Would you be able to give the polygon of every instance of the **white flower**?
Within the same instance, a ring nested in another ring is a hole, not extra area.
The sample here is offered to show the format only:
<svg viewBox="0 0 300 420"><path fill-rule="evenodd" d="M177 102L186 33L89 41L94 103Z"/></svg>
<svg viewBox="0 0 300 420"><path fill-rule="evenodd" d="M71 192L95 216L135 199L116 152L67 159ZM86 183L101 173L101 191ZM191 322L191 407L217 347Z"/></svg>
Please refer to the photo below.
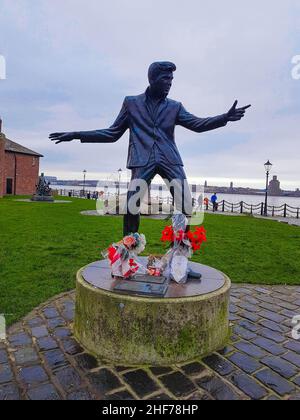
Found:
<svg viewBox="0 0 300 420"><path fill-rule="evenodd" d="M134 254L138 255L142 253L145 249L146 245L146 238L144 234L139 234L138 241L139 245L133 250Z"/></svg>

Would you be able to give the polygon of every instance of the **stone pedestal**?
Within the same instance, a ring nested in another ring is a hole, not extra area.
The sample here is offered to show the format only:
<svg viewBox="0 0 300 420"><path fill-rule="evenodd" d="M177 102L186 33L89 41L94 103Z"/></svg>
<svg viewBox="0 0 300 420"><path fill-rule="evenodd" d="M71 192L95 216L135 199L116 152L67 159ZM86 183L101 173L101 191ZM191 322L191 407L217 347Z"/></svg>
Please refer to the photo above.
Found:
<svg viewBox="0 0 300 420"><path fill-rule="evenodd" d="M42 196L34 195L31 199L31 201L36 202L54 202L54 197L52 196Z"/></svg>
<svg viewBox="0 0 300 420"><path fill-rule="evenodd" d="M149 298L123 295L112 291L116 281L111 278L109 264L105 261L100 261L92 264L80 270L77 275L77 287L75 325L75 336L84 348L92 354L111 363L123 365L137 365L148 364L160 366L179 363L191 360L197 357L203 357L225 346L229 337L229 296L231 283L228 277L215 269L203 265L192 263L192 269L202 273L202 281L192 281L185 285L179 285L172 282L165 298Z"/></svg>

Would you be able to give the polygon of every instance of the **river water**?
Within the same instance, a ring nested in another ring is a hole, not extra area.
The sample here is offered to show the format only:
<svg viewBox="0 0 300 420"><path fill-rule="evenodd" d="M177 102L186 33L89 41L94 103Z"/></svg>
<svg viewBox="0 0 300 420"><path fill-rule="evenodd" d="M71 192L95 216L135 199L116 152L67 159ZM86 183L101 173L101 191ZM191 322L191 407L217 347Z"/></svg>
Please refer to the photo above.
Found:
<svg viewBox="0 0 300 420"><path fill-rule="evenodd" d="M217 194L219 202L225 200L230 203L239 203L242 201L250 205L257 205L265 201L264 195L250 195L228 194ZM268 205L271 206L279 207L286 204L292 207L300 208L300 197L273 197L269 196L268 201ZM72 186L58 185L54 185L51 187L55 190L64 190L65 193L72 190L78 192L84 188L81 186ZM104 189L94 187L90 187L86 186L86 191L90 191L92 194L95 190L100 191ZM158 197L160 191L156 190L153 190L151 195L154 197ZM117 190L110 187L107 191L111 194L115 194ZM162 191L162 196L165 197L169 196L168 191ZM210 198L212 194L208 193L203 195L203 198L206 197ZM121 194L125 194L127 190L122 188L120 189Z"/></svg>

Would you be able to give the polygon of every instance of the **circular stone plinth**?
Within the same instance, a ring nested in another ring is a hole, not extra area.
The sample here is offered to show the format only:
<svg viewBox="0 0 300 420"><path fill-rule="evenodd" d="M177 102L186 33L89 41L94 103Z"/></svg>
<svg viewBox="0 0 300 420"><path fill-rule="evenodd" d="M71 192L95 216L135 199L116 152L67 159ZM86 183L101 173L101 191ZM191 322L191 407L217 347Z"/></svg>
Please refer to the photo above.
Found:
<svg viewBox="0 0 300 420"><path fill-rule="evenodd" d="M102 217L123 216L120 214L111 214L102 212L98 210L89 210L85 211L81 211L80 214L85 216ZM170 218L169 215L163 214L145 214L141 213L144 219L145 218L157 220L165 220Z"/></svg>
<svg viewBox="0 0 300 420"><path fill-rule="evenodd" d="M28 199L16 199L13 201L17 202L34 203L41 203L45 204L50 203L50 204L54 203L55 204L59 204L72 203L72 201L63 200L45 201L40 201Z"/></svg>
<svg viewBox="0 0 300 420"><path fill-rule="evenodd" d="M113 291L116 281L112 279L108 261L99 261L80 270L77 275L76 309L75 316L75 336L85 349L99 358L123 365L137 365L148 364L160 366L188 361L197 357L203 357L225 346L229 337L229 296L231 283L228 277L215 269L191 262L192 269L202 273L202 281L189 281L186 285L181 285L171 282L166 298L152 298L123 295ZM145 265L148 259L141 258Z"/></svg>

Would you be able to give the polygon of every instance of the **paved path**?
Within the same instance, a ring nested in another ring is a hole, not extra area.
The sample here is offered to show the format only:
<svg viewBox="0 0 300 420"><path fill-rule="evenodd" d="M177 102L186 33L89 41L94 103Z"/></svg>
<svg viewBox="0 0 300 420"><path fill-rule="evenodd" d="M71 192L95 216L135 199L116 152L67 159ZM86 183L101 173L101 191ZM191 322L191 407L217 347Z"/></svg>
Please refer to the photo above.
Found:
<svg viewBox="0 0 300 420"><path fill-rule="evenodd" d="M230 399L300 399L300 341L296 341L291 338L291 321L293 316L300 315L300 287L262 287L246 285L241 286L234 285L232 289L231 306L231 320L233 324L233 335L230 344L225 349L202 360L195 360L187 364L161 368L149 367L134 368L123 366L113 366L98 362L78 345L72 336L75 291L58 296L34 311L21 322L9 329L7 342L0 344L0 400L11 399L28 399L35 400L58 399L81 400L97 399L110 400L145 399L225 400Z"/></svg>
<svg viewBox="0 0 300 420"><path fill-rule="evenodd" d="M100 212L102 211L92 210L89 210L85 211L81 211L80 213L85 216L105 217L121 216L120 215L108 214L104 214ZM162 220L169 220L170 218L170 216L165 214L160 214L154 215L156 214L150 215L146 215L142 214L142 217L147 219Z"/></svg>
<svg viewBox="0 0 300 420"><path fill-rule="evenodd" d="M63 200L45 201L33 201L30 199L14 199L13 201L17 202L21 202L32 203L55 204L63 204L72 203L72 201Z"/></svg>
<svg viewBox="0 0 300 420"><path fill-rule="evenodd" d="M300 226L300 219L295 218L273 217L268 217L257 215L252 216L259 219L263 219L277 221L283 223L284 223L295 226ZM221 212L205 211L206 214L213 214L223 216L228 216L245 217L248 215L244 214L227 212ZM104 215L100 213L96 210L89 210L87 211L82 211L81 214L87 216L112 216L110 215ZM144 218L151 218L156 220L160 220L169 219L169 215L153 215L151 216L147 215L143 215Z"/></svg>
<svg viewBox="0 0 300 420"><path fill-rule="evenodd" d="M257 218L269 220L274 220L279 222L282 223L288 224L294 226L300 226L300 219L294 218L275 217L267 217L256 215L255 217Z"/></svg>
<svg viewBox="0 0 300 420"><path fill-rule="evenodd" d="M300 219L289 217L286 218L282 217L277 217L267 216L269 217L254 214L253 217L260 219L271 220L295 226L300 226ZM215 212L208 210L210 211L205 211L205 213L210 214L220 215L227 216L241 216L239 217L250 215L248 214L242 213L244 214L228 212L217 211L219 212Z"/></svg>

